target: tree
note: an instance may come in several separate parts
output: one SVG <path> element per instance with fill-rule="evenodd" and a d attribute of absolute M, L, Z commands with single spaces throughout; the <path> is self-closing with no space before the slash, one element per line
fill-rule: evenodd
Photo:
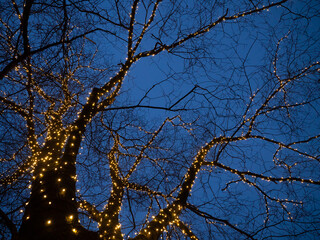
<path fill-rule="evenodd" d="M 2 239 L 28 240 L 33 239 L 289 239 L 315 239 L 320 235 L 319 203 L 319 102 L 320 96 L 319 69 L 319 4 L 315 1 L 188 1 L 134 0 L 130 1 L 70 0 L 48 1 L 2 1 L 0 6 L 1 30 L 1 71 L 0 75 L 1 147 L 0 210 Z"/>

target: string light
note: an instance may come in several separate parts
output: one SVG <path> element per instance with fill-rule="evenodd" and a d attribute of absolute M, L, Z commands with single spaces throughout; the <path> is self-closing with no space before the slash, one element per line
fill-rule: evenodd
<path fill-rule="evenodd" d="M 22 116 L 27 124 L 28 133 L 27 141 L 32 154 L 14 174 L 2 181 L 8 184 L 12 183 L 28 170 L 33 173 L 32 179 L 34 184 L 39 184 L 45 187 L 39 190 L 45 200 L 50 206 L 54 197 L 46 187 L 49 182 L 48 173 L 57 172 L 63 176 L 53 180 L 58 182 L 61 193 L 66 196 L 68 183 L 72 180 L 73 185 L 77 179 L 74 171 L 66 176 L 62 173 L 71 166 L 75 166 L 75 157 L 78 153 L 83 133 L 87 125 L 99 111 L 111 105 L 119 93 L 123 80 L 132 64 L 143 57 L 154 56 L 165 50 L 169 51 L 190 39 L 208 32 L 217 25 L 225 21 L 237 19 L 263 10 L 267 10 L 271 7 L 281 4 L 283 1 L 249 11 L 230 16 L 226 15 L 202 29 L 188 35 L 168 45 L 162 44 L 158 47 L 151 50 L 135 54 L 146 32 L 154 20 L 160 1 L 156 1 L 150 16 L 144 25 L 135 44 L 133 42 L 135 23 L 135 18 L 139 1 L 135 0 L 132 5 L 128 33 L 128 56 L 125 63 L 114 77 L 102 87 L 94 90 L 90 93 L 86 103 L 79 113 L 74 125 L 68 129 L 64 127 L 60 118 L 72 106 L 70 97 L 67 97 L 58 110 L 54 111 L 55 100 L 44 91 L 38 84 L 34 83 L 33 90 L 53 106 L 43 113 L 47 125 L 45 141 L 40 145 L 34 131 L 34 119 L 27 114 L 34 109 L 26 109 L 20 104 L 16 104 L 12 99 L 1 96 L 0 100 Z M 207 163 L 205 157 L 213 146 L 233 141 L 238 141 L 250 139 L 261 139 L 276 144 L 280 147 L 288 149 L 313 159 L 317 158 L 302 152 L 290 145 L 260 136 L 251 136 L 255 119 L 277 93 L 283 90 L 288 83 L 307 74 L 309 69 L 320 62 L 311 65 L 292 78 L 283 81 L 279 78 L 280 86 L 265 102 L 252 117 L 243 116 L 243 125 L 249 123 L 248 135 L 229 138 L 225 136 L 214 138 L 199 150 L 190 167 L 185 175 L 184 180 L 179 189 L 178 197 L 164 194 L 159 191 L 155 191 L 148 187 L 129 182 L 130 177 L 145 157 L 144 152 L 153 143 L 167 121 L 173 123 L 173 119 L 168 119 L 153 133 L 151 138 L 142 149 L 125 177 L 121 175 L 117 158 L 118 148 L 121 144 L 119 138 L 114 138 L 114 145 L 108 156 L 112 182 L 112 189 L 110 199 L 103 210 L 99 211 L 92 205 L 85 201 L 81 202 L 80 207 L 88 211 L 99 224 L 99 233 L 101 238 L 106 238 L 107 234 L 112 235 L 111 239 L 122 237 L 120 224 L 118 218 L 121 208 L 125 188 L 133 189 L 137 191 L 145 192 L 152 196 L 162 196 L 167 202 L 173 198 L 173 203 L 169 204 L 154 217 L 138 235 L 153 238 L 166 230 L 165 226 L 174 224 L 181 228 L 183 233 L 187 235 L 192 239 L 197 239 L 188 227 L 178 218 L 184 208 L 187 198 L 190 194 L 197 175 L 203 165 L 210 164 L 228 171 L 239 176 L 243 182 L 257 188 L 257 184 L 249 180 L 246 175 L 268 181 L 281 182 L 288 182 L 297 181 L 303 183 L 319 184 L 318 181 L 294 177 L 270 177 L 259 174 L 237 170 L 217 162 Z M 67 215 L 66 221 L 70 223 L 77 219 L 77 215 Z M 278 78 L 276 66 L 277 57 L 274 61 L 274 73 Z M 278 202 L 294 202 L 287 199 L 283 200 L 272 198 Z M 45 225 L 52 225 L 53 220 L 48 219 Z M 78 233 L 77 228 L 70 228 L 74 234 Z M 20 67 L 16 67 L 14 71 L 20 71 Z M 251 99 L 251 103 L 255 97 L 254 93 Z M 68 198 L 75 200 L 74 195 Z M 29 73 L 29 69 L 25 67 L 25 71 Z M 35 191 L 30 194 L 39 194 Z M 25 217 L 28 221 L 30 216 Z M 32 184 L 28 188 L 32 189 Z M 192 131 L 191 127 L 188 132 Z"/>

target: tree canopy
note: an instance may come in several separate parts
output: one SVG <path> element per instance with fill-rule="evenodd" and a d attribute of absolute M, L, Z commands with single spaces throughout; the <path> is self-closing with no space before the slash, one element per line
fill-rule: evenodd
<path fill-rule="evenodd" d="M 252 1 L 248 0 L 64 0 L 0 0 L 0 239 L 24 240 L 51 239 L 142 239 L 317 239 L 320 234 L 320 173 L 319 169 L 320 103 L 320 4 L 315 0 Z"/>

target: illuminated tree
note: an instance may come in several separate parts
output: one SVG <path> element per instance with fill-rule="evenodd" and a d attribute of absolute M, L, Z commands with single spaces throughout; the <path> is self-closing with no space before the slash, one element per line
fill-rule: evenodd
<path fill-rule="evenodd" d="M 3 0 L 0 7 L 1 27 L 0 37 L 1 59 L 0 79 L 1 145 L 0 211 L 1 237 L 21 240 L 38 239 L 276 239 L 315 239 L 320 234 L 319 183 L 319 107 L 320 99 L 319 68 L 319 4 L 315 1 L 179 1 L 160 0 L 102 1 L 66 1 L 11 1 Z"/>

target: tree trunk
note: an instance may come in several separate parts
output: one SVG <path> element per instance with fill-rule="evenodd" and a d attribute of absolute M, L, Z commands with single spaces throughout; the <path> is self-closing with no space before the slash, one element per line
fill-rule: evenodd
<path fill-rule="evenodd" d="M 31 186 L 32 190 L 30 198 L 26 206 L 22 224 L 18 236 L 18 240 L 61 240 L 66 239 L 70 240 L 77 239 L 98 239 L 98 234 L 87 230 L 82 227 L 78 220 L 76 196 L 76 170 L 74 161 L 72 156 L 65 155 L 61 158 L 55 158 L 51 154 L 47 155 L 49 160 L 38 163 L 34 172 L 33 182 Z"/>

